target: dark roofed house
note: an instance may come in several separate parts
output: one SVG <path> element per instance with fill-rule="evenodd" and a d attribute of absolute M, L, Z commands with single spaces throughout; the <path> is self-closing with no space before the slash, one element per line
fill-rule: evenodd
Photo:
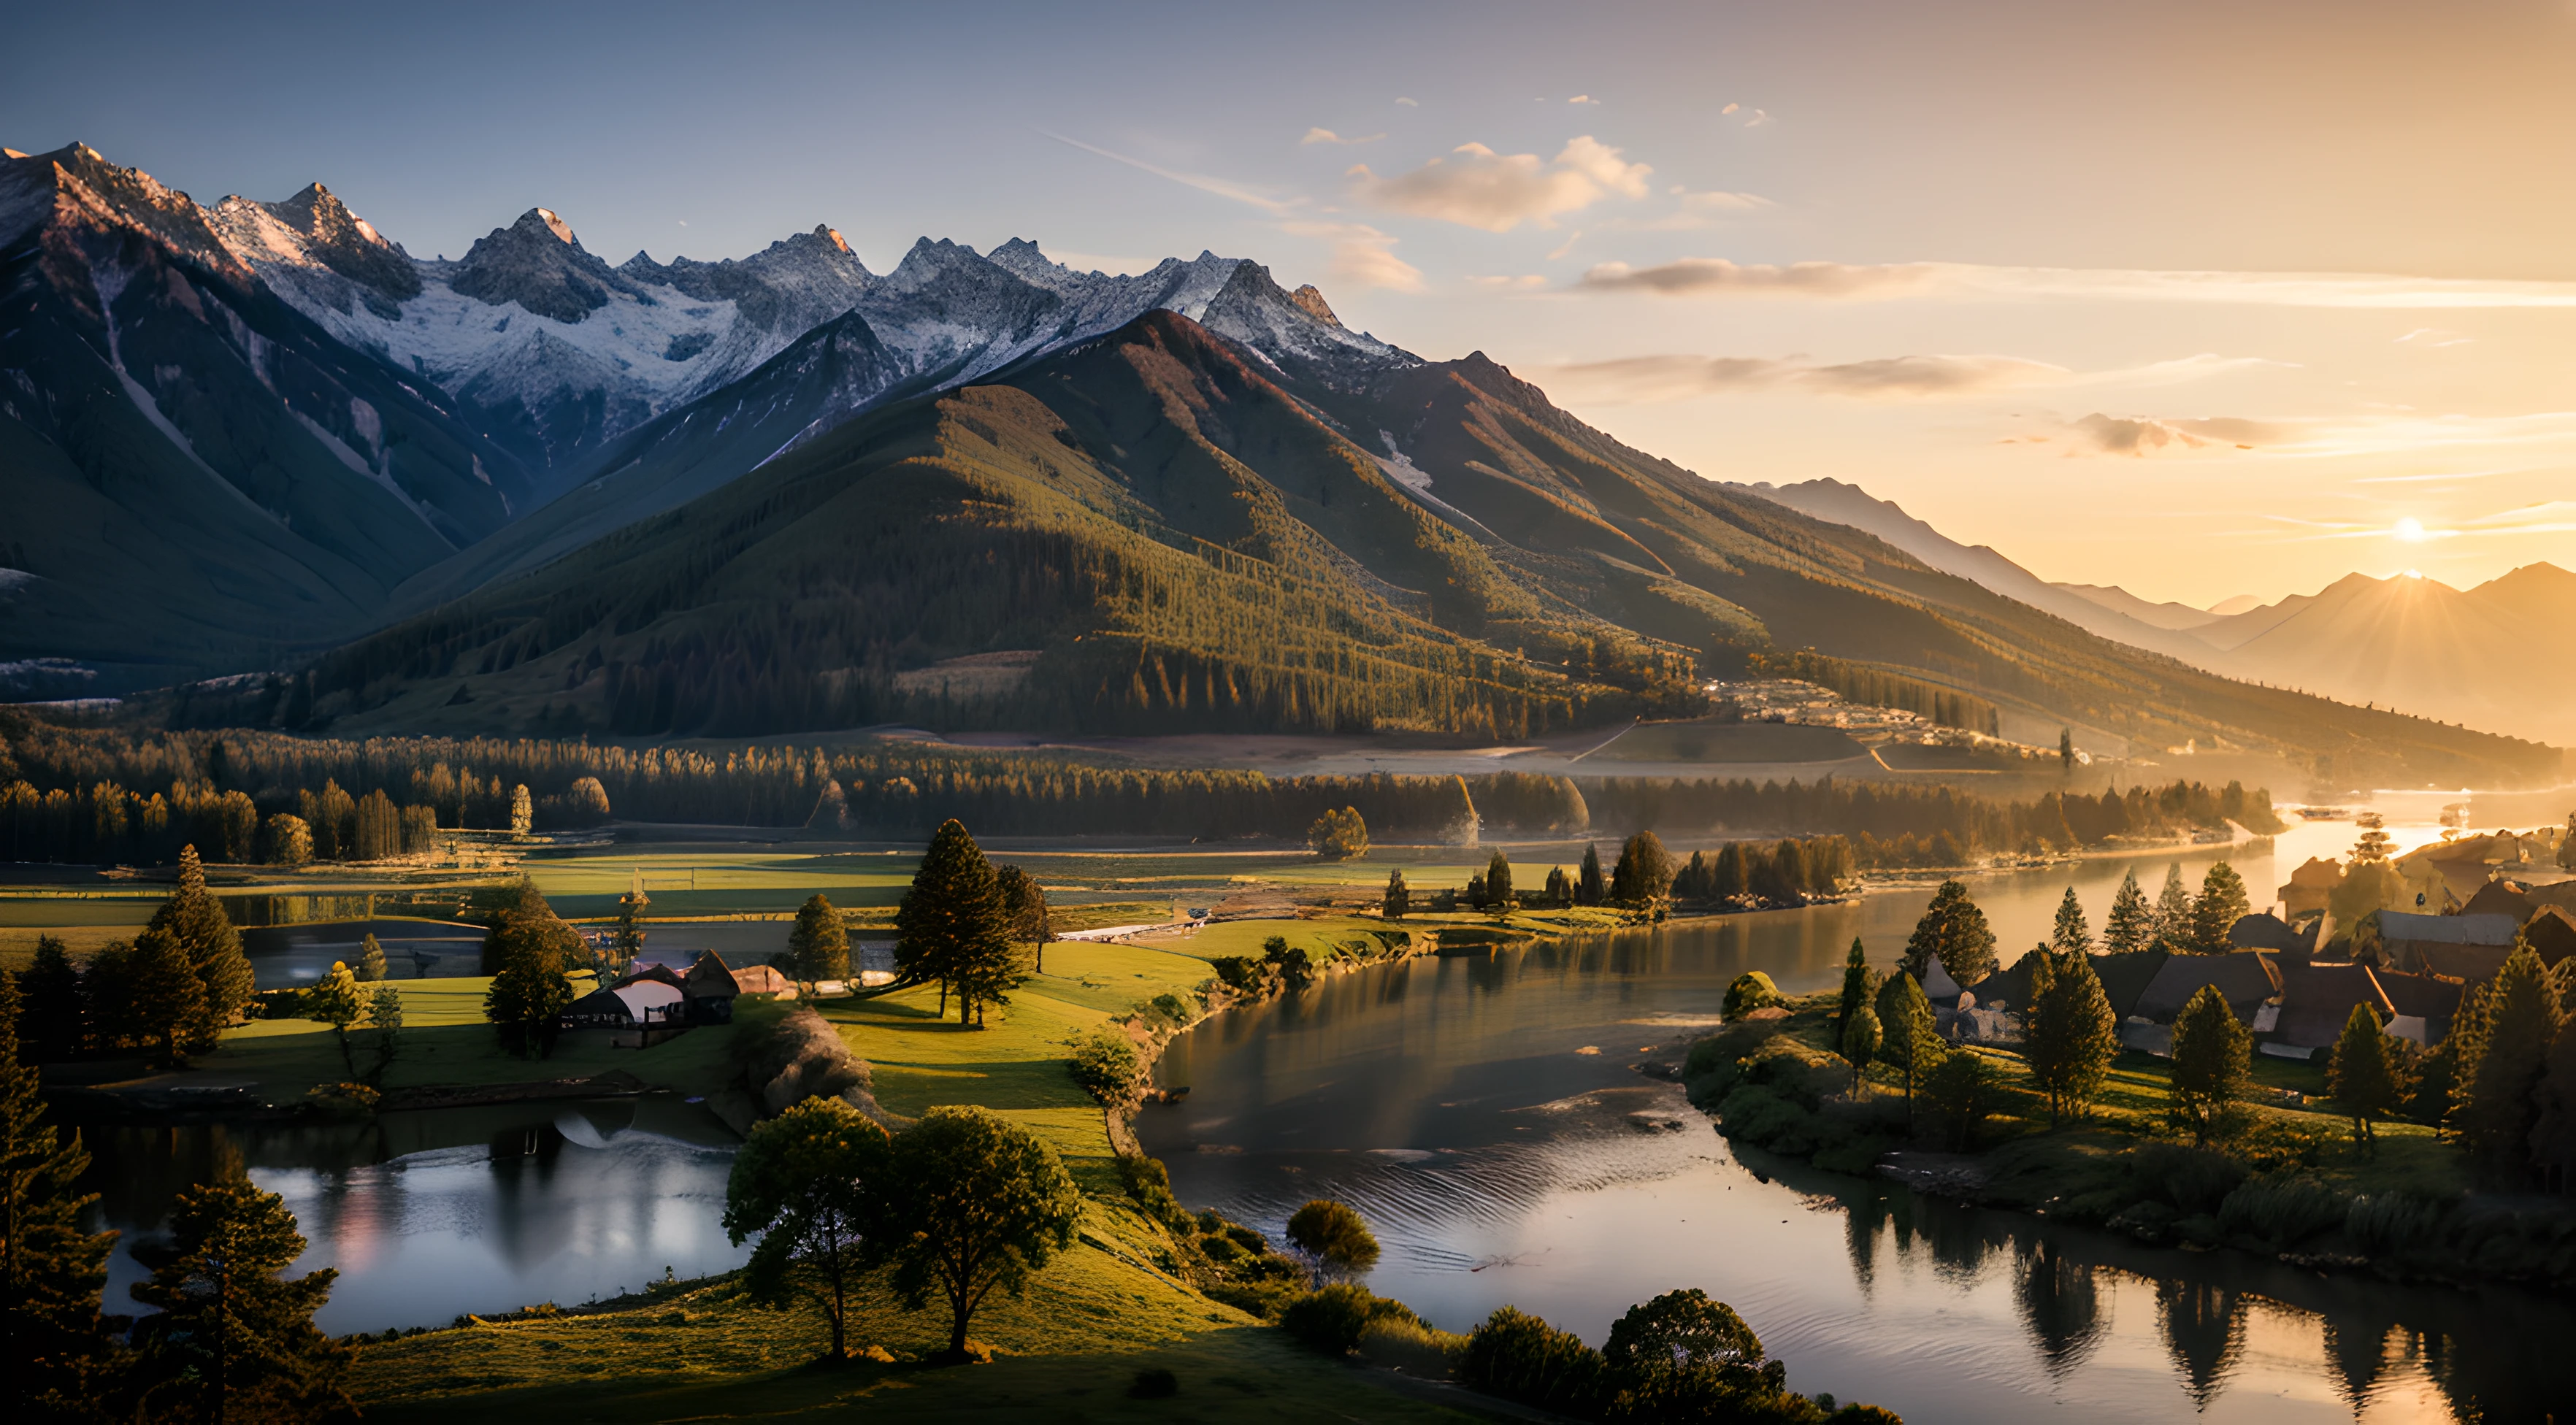
<path fill-rule="evenodd" d="M 2304 956 L 2313 949 L 2313 929 L 2305 935 L 2281 919 L 2267 913 L 2254 913 L 2241 917 L 2228 931 L 2228 941 L 2239 949 L 2291 952 Z"/>
<path fill-rule="evenodd" d="M 2522 938 L 2531 945 L 2545 963 L 2554 966 L 2576 952 L 2576 919 L 2556 905 L 2541 905 L 2531 914 L 2522 931 Z"/>
<path fill-rule="evenodd" d="M 2369 1005 L 2383 1025 L 2392 1022 L 2397 1011 L 2367 964 L 2291 962 L 2280 963 L 2281 1005 L 2271 1031 L 2260 1047 L 2264 1053 L 2305 1060 L 2318 1050 L 2330 1048 L 2341 1035 L 2356 1005 Z"/>
<path fill-rule="evenodd" d="M 681 987 L 686 998 L 690 1022 L 700 1024 L 719 1024 L 731 1021 L 735 1000 L 741 991 L 735 975 L 716 952 L 710 950 L 702 954 L 684 977 Z"/>
<path fill-rule="evenodd" d="M 2460 915 L 2500 914 L 2508 916 L 2518 924 L 2527 921 L 2535 908 L 2534 903 L 2524 887 L 2511 881 L 2498 879 L 2489 881 L 2470 896 L 2461 909 Z"/>
<path fill-rule="evenodd" d="M 2447 1036 L 2461 1004 L 2466 985 L 2457 979 L 2387 970 L 2374 970 L 2373 974 L 2395 1015 L 2386 1028 L 2390 1035 L 2408 1040 L 2421 1048 L 2430 1048 Z"/>
<path fill-rule="evenodd" d="M 2091 962 L 2116 1020 L 2126 1020 L 2132 1014 L 2143 992 L 2171 955 L 2166 950 L 2155 950 L 2095 956 Z"/>
<path fill-rule="evenodd" d="M 2502 914 L 2423 915 L 2391 911 L 2379 912 L 2380 939 L 2389 964 L 2402 971 L 2445 975 L 2480 984 L 2496 975 L 2513 944 L 2521 922 Z"/>
<path fill-rule="evenodd" d="M 2241 1021 L 2251 1025 L 2259 1008 L 2280 991 L 2279 976 L 2272 957 L 2265 952 L 2247 950 L 2221 955 L 2173 955 L 2162 965 L 2139 996 L 2131 1014 L 2169 1026 L 2203 985 L 2215 985 Z"/>
<path fill-rule="evenodd" d="M 2029 951 L 2009 966 L 1990 974 L 1966 989 L 1975 999 L 1977 1007 L 1987 1009 L 2016 1010 L 2027 1009 L 2031 996 L 2032 975 L 2037 964 L 2037 951 Z"/>

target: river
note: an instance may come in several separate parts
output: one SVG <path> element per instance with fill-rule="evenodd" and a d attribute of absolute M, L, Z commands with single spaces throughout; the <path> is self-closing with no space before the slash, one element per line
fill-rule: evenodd
<path fill-rule="evenodd" d="M 1674 1287 L 1701 1287 L 1738 1308 L 1802 1389 L 1884 1404 L 1916 1422 L 2098 1421 L 2423 1419 L 2532 1417 L 2576 1403 L 2576 1375 L 2556 1353 L 2576 1334 L 2576 1308 L 2516 1291 L 2464 1293 L 2323 1276 L 2238 1254 L 2174 1252 L 2023 1216 L 1918 1200 L 1898 1188 L 1783 1165 L 1730 1147 L 1673 1087 L 1641 1078 L 1631 1065 L 1666 1058 L 1714 1022 L 1727 983 L 1757 968 L 1792 992 L 1834 985 L 1855 935 L 1882 966 L 1895 957 L 1929 888 L 1836 905 L 1702 921 L 1477 957 L 1423 959 L 1361 972 L 1192 1030 L 1162 1060 L 1161 1082 L 1192 1089 L 1183 1104 L 1147 1109 L 1137 1126 L 1147 1150 L 1167 1161 L 1179 1197 L 1276 1231 L 1297 1204 L 1322 1195 L 1352 1203 L 1373 1223 L 1386 1249 L 1368 1284 L 1455 1331 L 1510 1303 L 1599 1342 L 1627 1306 Z M 2309 854 L 2340 855 L 2356 833 L 2348 821 L 2301 825 L 2269 847 L 2210 848 L 1979 877 L 1973 886 L 2007 961 L 2047 933 L 2063 888 L 2075 885 L 2097 929 L 2121 876 L 2133 868 L 2151 897 L 2177 859 L 2191 881 L 2223 855 L 2243 874 L 2258 905 Z M 2402 848 L 2439 835 L 2428 819 L 2391 827 Z"/>

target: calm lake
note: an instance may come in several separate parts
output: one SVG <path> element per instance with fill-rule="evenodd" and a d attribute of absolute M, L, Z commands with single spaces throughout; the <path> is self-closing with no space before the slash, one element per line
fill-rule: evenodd
<path fill-rule="evenodd" d="M 1832 985 L 1855 934 L 1882 965 L 1895 956 L 1930 887 L 1834 906 L 1743 916 L 1480 958 L 1426 959 L 1369 971 L 1192 1031 L 1165 1058 L 1162 1081 L 1194 1088 L 1185 1105 L 1147 1110 L 1138 1128 L 1188 1204 L 1219 1208 L 1272 1231 L 1307 1197 L 1335 1195 L 1361 1208 L 1388 1248 L 1370 1284 L 1455 1330 L 1510 1302 L 1599 1341 L 1628 1305 L 1677 1286 L 1699 1286 L 1738 1307 L 1802 1389 L 1882 1402 L 1917 1422 L 2031 1420 L 2078 1410 L 2101 1420 L 2449 1419 L 2472 1397 L 2491 1420 L 2575 1414 L 2576 1374 L 2557 1354 L 2576 1336 L 2576 1310 L 2511 1291 L 2474 1295 L 2324 1278 L 2232 1254 L 2187 1255 L 2024 1218 L 1915 1201 L 1899 1190 L 1739 1156 L 1671 1089 L 1628 1068 L 1706 1031 L 1733 976 L 1758 967 L 1793 991 Z M 89 1130 L 104 1223 L 136 1236 L 158 1232 L 172 1193 L 235 1159 L 295 1212 L 311 1246 L 302 1266 L 342 1270 L 321 1324 L 333 1332 L 444 1324 L 460 1313 L 589 1300 L 662 1277 L 723 1271 L 744 1260 L 718 1227 L 733 1138 L 701 1108 L 654 1095 L 637 1100 L 391 1114 L 369 1125 Z M 2121 874 L 2133 865 L 2151 895 L 2176 859 L 2191 877 L 2225 854 L 2263 904 L 2291 865 L 2349 847 L 2349 822 L 2300 826 L 2269 850 L 2210 848 L 1977 879 L 2006 958 L 2045 934 L 2060 892 L 2072 881 L 2098 926 Z M 120 1250 L 108 1298 L 117 1310 L 140 1269 Z M 2430 809 L 2393 830 L 2403 846 L 2431 838 Z M 1681 1131 L 1641 1132 L 1630 1117 L 1681 1124 Z M 281 959 L 301 963 L 327 948 L 299 943 Z"/>
<path fill-rule="evenodd" d="M 1511 1303 L 1598 1342 L 1628 1306 L 1671 1288 L 1700 1287 L 1738 1308 L 1803 1389 L 1882 1403 L 1918 1423 L 2042 1420 L 2395 1420 L 2567 1416 L 2576 1405 L 2576 1372 L 2561 1353 L 2576 1336 L 2576 1308 L 2516 1291 L 2465 1294 L 2326 1277 L 2231 1253 L 2187 1254 L 2023 1217 L 1917 1200 L 1902 1190 L 1737 1153 L 1669 1087 L 1630 1069 L 1707 1030 L 1733 977 L 1760 968 L 1790 991 L 1835 985 L 1854 935 L 1881 965 L 1894 959 L 1929 889 L 1798 911 L 1751 915 L 1481 957 L 1418 960 L 1349 976 L 1251 1012 L 1218 1017 L 1187 1035 L 1164 1057 L 1161 1082 L 1192 1088 L 1184 1104 L 1147 1109 L 1137 1127 L 1146 1148 L 1169 1164 L 1178 1196 L 1274 1230 L 1309 1197 L 1334 1196 L 1360 1209 L 1387 1248 L 1368 1284 L 1456 1331 Z M 2075 884 L 2097 929 L 2122 874 L 2134 868 L 2151 897 L 2177 858 L 2190 878 L 2224 854 L 2246 878 L 2257 905 L 2308 854 L 2341 854 L 2356 834 L 2348 822 L 2300 826 L 2271 850 L 2218 848 L 1983 877 L 1974 884 L 2007 961 L 2046 933 L 2063 888 Z M 2418 825 L 2391 829 L 2409 846 L 2439 833 Z"/>

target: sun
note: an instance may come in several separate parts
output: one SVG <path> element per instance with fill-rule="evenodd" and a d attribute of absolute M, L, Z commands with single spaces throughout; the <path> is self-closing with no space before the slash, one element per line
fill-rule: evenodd
<path fill-rule="evenodd" d="M 2429 537 L 2424 525 L 2416 518 L 2409 516 L 2400 519 L 2391 531 L 2398 540 L 2410 543 L 2422 543 Z"/>

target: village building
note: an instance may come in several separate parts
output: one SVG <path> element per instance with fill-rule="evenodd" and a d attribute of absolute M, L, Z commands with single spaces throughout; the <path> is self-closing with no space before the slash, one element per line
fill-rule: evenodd
<path fill-rule="evenodd" d="M 2342 884 L 2346 874 L 2337 859 L 2313 857 L 2293 871 L 2288 882 L 2278 887 L 2276 894 L 2286 917 L 2293 922 L 2325 911 L 2332 891 Z"/>
<path fill-rule="evenodd" d="M 2490 979 L 2500 970 L 2515 941 L 2520 922 L 2505 914 L 2425 915 L 2383 910 L 2378 917 L 2383 960 L 2391 968 L 2411 973 L 2439 974 L 2474 984 Z"/>

